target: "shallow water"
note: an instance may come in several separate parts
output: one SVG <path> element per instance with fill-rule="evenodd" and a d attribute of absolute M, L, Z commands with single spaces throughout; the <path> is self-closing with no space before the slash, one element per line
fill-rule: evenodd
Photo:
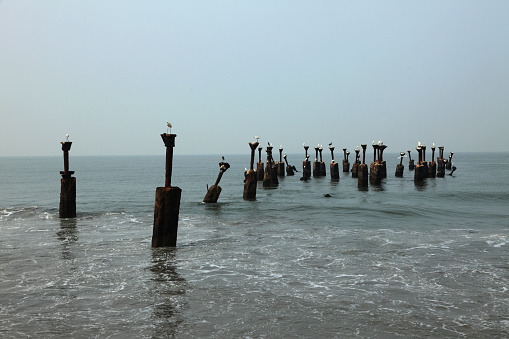
<path fill-rule="evenodd" d="M 341 173 L 340 181 L 331 181 L 330 177 L 300 181 L 298 176 L 281 178 L 277 189 L 258 188 L 257 201 L 243 201 L 242 196 L 244 167 L 248 166 L 249 155 L 226 157 L 231 166 L 221 181 L 222 192 L 218 204 L 202 204 L 207 184 L 212 185 L 217 177 L 219 156 L 175 156 L 172 184 L 183 188 L 177 248 L 152 249 L 151 244 L 155 187 L 164 185 L 164 157 L 70 157 L 70 169 L 76 171 L 78 218 L 58 219 L 58 210 L 61 158 L 0 158 L 0 292 L 0 336 L 8 338 L 39 337 L 111 338 L 130 337 L 210 337 L 214 338 L 337 337 L 384 338 L 509 337 L 509 239 L 508 180 L 509 153 L 475 154 L 454 154 L 456 170 L 454 176 L 426 180 L 425 185 L 415 186 L 412 173 L 405 168 L 404 178 L 393 177 L 398 155 L 387 154 L 388 178 L 379 186 L 360 191 L 349 173 Z M 301 168 L 302 155 L 288 155 L 289 162 Z"/>

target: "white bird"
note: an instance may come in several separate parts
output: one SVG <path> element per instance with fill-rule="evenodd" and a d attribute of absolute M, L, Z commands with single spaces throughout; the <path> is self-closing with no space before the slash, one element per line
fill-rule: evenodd
<path fill-rule="evenodd" d="M 254 138 L 256 139 L 257 143 L 260 138 L 257 136 L 254 136 Z"/>
<path fill-rule="evenodd" d="M 372 142 L 372 145 L 376 144 L 375 143 L 374 139 Z"/>
<path fill-rule="evenodd" d="M 355 150 L 356 148 L 356 150 L 359 149 L 359 146 L 356 146 Z"/>
<path fill-rule="evenodd" d="M 168 132 L 168 128 L 169 130 L 171 135 L 171 131 L 172 125 L 171 123 L 167 121 L 166 126 L 167 124 L 167 134 Z"/>
<path fill-rule="evenodd" d="M 418 141 L 418 145 L 420 148 L 421 144 L 420 141 Z"/>
<path fill-rule="evenodd" d="M 69 134 L 66 134 L 66 140 L 68 143 L 69 139 Z"/>

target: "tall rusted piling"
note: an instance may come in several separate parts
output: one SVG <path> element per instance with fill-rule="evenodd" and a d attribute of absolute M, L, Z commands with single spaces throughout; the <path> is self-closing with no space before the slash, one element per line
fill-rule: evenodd
<path fill-rule="evenodd" d="M 223 161 L 219 163 L 220 170 L 217 178 L 215 184 L 208 188 L 206 195 L 204 198 L 203 202 L 206 203 L 216 203 L 222 190 L 220 186 L 219 187 L 219 183 L 224 173 L 230 166 L 227 162 L 224 162 L 224 158 L 223 156 Z"/>
<path fill-rule="evenodd" d="M 264 147 L 260 146 L 258 147 L 259 155 L 259 161 L 258 159 L 256 174 L 257 172 L 257 180 L 259 181 L 263 181 L 264 177 L 264 164 L 262 161 L 261 153 L 263 148 Z"/>
<path fill-rule="evenodd" d="M 400 163 L 396 166 L 396 170 L 395 175 L 397 177 L 403 177 L 404 167 L 403 163 L 403 159 L 405 156 L 405 152 L 400 152 Z"/>
<path fill-rule="evenodd" d="M 172 187 L 171 182 L 173 153 L 173 149 L 175 145 L 175 140 L 176 134 L 171 134 L 163 133 L 161 136 L 166 148 L 165 181 L 165 187 L 157 187 L 156 191 L 152 243 L 152 247 L 164 247 L 168 246 L 175 247 L 177 239 L 178 223 L 179 211 L 181 195 L 182 190 L 178 187 Z"/>
<path fill-rule="evenodd" d="M 446 168 L 447 170 L 451 170 L 452 163 L 452 159 L 454 152 L 450 152 L 450 156 L 449 154 L 448 160 L 446 164 Z"/>
<path fill-rule="evenodd" d="M 428 178 L 434 178 L 436 177 L 437 169 L 437 165 L 435 161 L 434 162 L 435 148 L 434 143 L 432 147 L 431 146 L 432 154 L 432 158 L 428 165 Z"/>
<path fill-rule="evenodd" d="M 358 187 L 361 188 L 366 188 L 368 185 L 369 176 L 368 173 L 368 168 L 365 162 L 365 160 L 367 144 L 361 144 L 361 146 L 363 150 L 363 157 L 362 164 L 359 165 L 357 170 L 358 178 Z"/>
<path fill-rule="evenodd" d="M 283 149 L 282 144 L 279 149 L 279 153 L 280 157 L 279 162 L 275 165 L 277 165 L 277 175 L 280 176 L 285 176 L 285 165 L 283 161 L 282 155 Z"/>
<path fill-rule="evenodd" d="M 349 172 L 350 170 L 350 164 L 348 160 L 348 155 L 351 153 L 347 152 L 347 148 L 343 148 L 344 156 L 342 163 L 343 171 L 344 172 Z"/>
<path fill-rule="evenodd" d="M 303 146 L 305 150 L 305 159 L 303 162 L 303 178 L 302 176 L 301 180 L 306 180 L 310 178 L 311 176 L 311 162 L 309 161 L 309 157 L 308 152 L 309 146 L 308 146 L 304 144 Z"/>
<path fill-rule="evenodd" d="M 387 161 L 383 160 L 383 154 L 384 150 L 389 146 L 381 144 L 379 148 L 379 161 L 378 161 L 381 166 L 381 174 L 380 174 L 382 178 L 386 178 L 387 176 L 386 162 Z"/>
<path fill-rule="evenodd" d="M 277 170 L 276 165 L 273 159 L 272 152 L 273 147 L 269 144 L 266 149 L 267 157 L 266 166 L 263 181 L 263 187 L 274 187 L 278 186 Z"/>
<path fill-rule="evenodd" d="M 339 166 L 337 162 L 335 162 L 334 157 L 334 152 L 335 146 L 334 148 L 331 144 L 329 147 L 331 153 L 331 157 L 332 159 L 330 165 L 330 173 L 331 179 L 339 179 Z"/>
<path fill-rule="evenodd" d="M 422 150 L 422 146 L 418 146 L 416 149 L 418 153 L 418 162 L 416 166 L 415 165 L 414 176 L 414 182 L 419 183 L 423 182 L 426 176 L 425 173 L 425 168 L 423 164 Z"/>
<path fill-rule="evenodd" d="M 357 178 L 358 176 L 358 166 L 361 164 L 360 159 L 360 150 L 357 145 L 355 150 L 356 156 L 354 164 L 352 166 L 352 171 L 351 169 L 352 174 L 352 178 Z"/>
<path fill-rule="evenodd" d="M 447 161 L 443 158 L 444 154 L 444 148 L 445 147 L 441 146 L 439 148 L 439 155 L 437 158 L 437 177 L 442 177 L 442 179 L 445 175 L 445 164 Z"/>
<path fill-rule="evenodd" d="M 74 171 L 69 171 L 69 159 L 68 152 L 70 151 L 72 143 L 68 141 L 61 142 L 64 160 L 64 171 L 60 171 L 61 177 L 61 190 L 60 197 L 59 214 L 60 218 L 72 218 L 76 217 L 76 178 L 71 176 L 74 174 Z"/>
<path fill-rule="evenodd" d="M 408 152 L 409 158 L 409 170 L 414 170 L 415 166 L 414 160 L 411 157 L 411 150 L 406 151 Z"/>
<path fill-rule="evenodd" d="M 286 152 L 283 156 L 284 159 L 286 164 L 286 175 L 289 176 L 293 176 L 294 174 L 294 172 L 298 172 L 295 166 L 290 166 L 288 162 Z"/>
<path fill-rule="evenodd" d="M 245 181 L 244 185 L 243 198 L 247 200 L 254 200 L 256 199 L 257 177 L 257 173 L 254 169 L 254 163 L 255 153 L 256 149 L 259 144 L 258 142 L 253 143 L 251 142 L 249 143 L 251 150 L 250 168 L 247 172 L 245 176 Z"/>

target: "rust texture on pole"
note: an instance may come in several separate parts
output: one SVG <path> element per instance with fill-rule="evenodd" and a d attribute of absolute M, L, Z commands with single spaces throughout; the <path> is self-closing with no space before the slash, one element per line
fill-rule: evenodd
<path fill-rule="evenodd" d="M 259 143 L 257 142 L 253 143 L 251 142 L 249 143 L 251 150 L 250 170 L 254 170 L 254 161 L 256 148 L 258 147 Z"/>
<path fill-rule="evenodd" d="M 162 133 L 161 136 L 166 148 L 166 153 L 165 176 L 165 187 L 171 187 L 172 166 L 173 156 L 173 149 L 175 145 L 175 140 L 176 134 L 170 134 Z"/>
<path fill-rule="evenodd" d="M 67 141 L 61 143 L 63 153 L 64 165 L 64 171 L 60 171 L 61 177 L 61 187 L 59 209 L 59 217 L 64 218 L 72 218 L 76 217 L 76 178 L 71 176 L 74 174 L 74 171 L 69 171 L 69 157 L 68 153 L 71 148 L 72 142 Z"/>

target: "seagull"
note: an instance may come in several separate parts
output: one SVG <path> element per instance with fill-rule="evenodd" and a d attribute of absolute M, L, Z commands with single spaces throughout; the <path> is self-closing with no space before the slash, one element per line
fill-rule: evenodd
<path fill-rule="evenodd" d="M 420 148 L 421 144 L 420 141 L 418 141 L 418 145 Z"/>
<path fill-rule="evenodd" d="M 66 140 L 68 143 L 69 139 L 69 134 L 66 134 Z"/>
<path fill-rule="evenodd" d="M 166 126 L 167 124 L 167 134 L 168 132 L 168 127 L 171 134 L 171 132 L 172 124 L 167 121 Z"/>
<path fill-rule="evenodd" d="M 374 139 L 372 142 L 372 145 L 376 144 L 375 143 Z"/>
<path fill-rule="evenodd" d="M 257 136 L 255 136 L 254 137 L 256 140 L 257 143 L 260 138 Z"/>
<path fill-rule="evenodd" d="M 332 142 L 331 143 L 330 141 L 329 146 L 332 146 Z"/>

